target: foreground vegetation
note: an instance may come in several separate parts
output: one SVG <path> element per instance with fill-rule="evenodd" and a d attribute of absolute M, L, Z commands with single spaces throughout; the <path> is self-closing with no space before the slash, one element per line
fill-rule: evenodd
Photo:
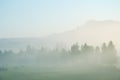
<path fill-rule="evenodd" d="M 93 69 L 90 71 L 89 71 L 82 73 L 81 72 L 79 69 L 75 70 L 69 70 L 65 71 L 67 70 L 62 71 L 58 70 L 54 70 L 42 71 L 44 70 L 40 71 L 38 70 L 37 72 L 36 69 L 32 68 L 34 69 L 29 68 L 28 70 L 28 68 L 26 69 L 24 68 L 23 70 L 22 68 L 18 69 L 10 69 L 7 71 L 1 71 L 0 74 L 0 80 L 120 80 L 120 71 L 118 69 L 110 67 L 105 67 L 107 68 L 103 67 L 105 68 Z"/>

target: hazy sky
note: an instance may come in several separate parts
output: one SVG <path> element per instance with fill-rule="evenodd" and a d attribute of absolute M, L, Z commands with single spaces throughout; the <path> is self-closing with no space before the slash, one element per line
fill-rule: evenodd
<path fill-rule="evenodd" d="M 0 37 L 35 37 L 42 36 L 50 34 L 57 33 L 65 31 L 70 30 L 80 25 L 86 21 L 91 19 L 102 20 L 116 20 L 120 21 L 120 0 L 0 0 Z"/>

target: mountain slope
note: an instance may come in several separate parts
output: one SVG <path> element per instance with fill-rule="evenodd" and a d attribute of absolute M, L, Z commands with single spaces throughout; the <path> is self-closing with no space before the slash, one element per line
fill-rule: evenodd
<path fill-rule="evenodd" d="M 100 21 L 93 20 L 86 22 L 86 23 L 78 28 L 74 29 L 75 30 L 68 31 L 61 33 L 48 36 L 41 38 L 12 38 L 4 39 L 0 39 L 0 48 L 3 49 L 12 49 L 25 48 L 25 46 L 30 45 L 32 45 L 38 47 L 42 46 L 53 47 L 66 47 L 72 45 L 74 43 L 79 42 L 79 44 L 82 44 L 86 42 L 93 45 L 98 45 L 104 42 L 107 42 L 111 40 L 114 41 L 117 46 L 119 46 L 120 42 L 120 35 L 119 37 L 120 31 L 120 22 L 108 20 L 104 21 Z"/>

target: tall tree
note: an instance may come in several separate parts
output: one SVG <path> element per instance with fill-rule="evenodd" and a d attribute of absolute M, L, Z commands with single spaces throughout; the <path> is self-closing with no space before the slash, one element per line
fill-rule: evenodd
<path fill-rule="evenodd" d="M 79 54 L 80 53 L 79 46 L 77 43 L 75 45 L 74 43 L 71 47 L 71 53 L 74 54 Z"/>
<path fill-rule="evenodd" d="M 110 41 L 107 46 L 106 46 L 105 42 L 102 47 L 102 51 L 103 55 L 102 54 L 103 63 L 111 65 L 116 64 L 117 60 L 116 54 L 117 52 L 114 45 L 112 41 Z"/>
<path fill-rule="evenodd" d="M 103 43 L 102 47 L 101 50 L 102 48 L 102 53 L 107 53 L 107 48 L 106 43 Z"/>
<path fill-rule="evenodd" d="M 116 50 L 114 45 L 112 41 L 110 41 L 108 45 L 108 53 L 116 54 L 117 51 Z"/>
<path fill-rule="evenodd" d="M 117 51 L 112 41 L 110 41 L 108 45 L 107 50 L 108 54 L 106 55 L 108 55 L 107 59 L 108 57 L 108 62 L 111 64 L 116 64 L 117 60 L 117 56 L 116 55 Z"/>
<path fill-rule="evenodd" d="M 94 52 L 94 48 L 93 47 L 86 44 L 86 43 L 82 46 L 81 47 L 81 52 L 84 53 L 93 53 Z"/>
<path fill-rule="evenodd" d="M 100 48 L 97 46 L 95 49 L 95 53 L 100 53 Z"/>

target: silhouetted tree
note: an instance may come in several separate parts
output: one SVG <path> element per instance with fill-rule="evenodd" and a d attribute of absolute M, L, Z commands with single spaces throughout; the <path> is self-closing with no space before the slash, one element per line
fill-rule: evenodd
<path fill-rule="evenodd" d="M 72 54 L 76 54 L 80 53 L 79 46 L 77 43 L 75 45 L 74 43 L 71 47 L 71 52 Z"/>
<path fill-rule="evenodd" d="M 31 54 L 34 53 L 34 48 L 32 46 L 28 45 L 26 48 L 26 52 L 27 54 Z"/>
<path fill-rule="evenodd" d="M 108 57 L 108 62 L 111 64 L 115 64 L 117 62 L 117 58 L 116 54 L 117 52 L 114 45 L 112 41 L 110 41 L 107 48 L 107 57 L 108 55 L 107 59 Z"/>
<path fill-rule="evenodd" d="M 95 49 L 95 53 L 99 54 L 100 52 L 100 48 L 97 46 Z"/>
<path fill-rule="evenodd" d="M 103 43 L 102 47 L 101 50 L 102 48 L 102 53 L 107 53 L 107 48 L 106 43 Z"/>
<path fill-rule="evenodd" d="M 116 54 L 117 52 L 114 45 L 112 41 L 111 40 L 108 44 L 108 46 L 106 46 L 105 42 L 102 47 L 103 58 L 103 62 L 106 64 L 111 65 L 116 64 L 117 60 Z"/>
<path fill-rule="evenodd" d="M 81 47 L 81 52 L 84 53 L 93 53 L 94 52 L 94 48 L 93 47 L 86 44 L 86 43 L 82 46 Z"/>
<path fill-rule="evenodd" d="M 116 54 L 117 52 L 114 45 L 112 41 L 110 41 L 108 45 L 108 53 Z"/>

